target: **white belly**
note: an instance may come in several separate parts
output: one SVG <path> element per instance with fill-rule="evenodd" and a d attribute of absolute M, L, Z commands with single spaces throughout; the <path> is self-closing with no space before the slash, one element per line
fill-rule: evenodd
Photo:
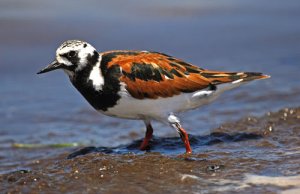
<path fill-rule="evenodd" d="M 104 114 L 117 117 L 131 119 L 149 119 L 154 120 L 163 121 L 167 118 L 170 113 L 174 113 L 181 112 L 196 108 L 204 104 L 206 104 L 215 99 L 214 97 L 216 93 L 215 91 L 210 91 L 205 90 L 192 93 L 184 93 L 171 97 L 166 98 L 148 99 L 137 99 L 132 97 L 126 92 L 120 92 L 121 98 L 117 103 L 117 105 L 113 107 L 108 109 Z"/>
<path fill-rule="evenodd" d="M 192 93 L 184 93 L 171 97 L 166 98 L 148 99 L 137 99 L 132 97 L 123 86 L 119 94 L 121 98 L 114 107 L 110 108 L 106 111 L 101 113 L 106 115 L 111 116 L 122 118 L 131 119 L 145 119 L 156 120 L 164 122 L 170 113 L 175 113 L 182 112 L 196 108 L 209 103 L 214 100 L 222 93 L 227 90 L 232 89 L 240 85 L 242 83 L 230 83 L 224 84 L 218 86 L 217 90 L 210 90 L 206 89 L 197 91 Z"/>

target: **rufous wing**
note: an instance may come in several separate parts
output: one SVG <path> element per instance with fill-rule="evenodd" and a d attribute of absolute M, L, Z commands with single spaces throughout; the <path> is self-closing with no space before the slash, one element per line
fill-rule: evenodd
<path fill-rule="evenodd" d="M 243 81 L 249 81 L 255 79 L 262 79 L 268 77 L 260 73 L 226 72 L 211 71 L 203 69 L 185 62 L 181 60 L 162 53 L 154 52 L 130 51 L 112 51 L 101 54 L 107 59 L 107 68 L 118 64 L 121 68 L 121 75 L 119 80 L 125 84 L 126 90 L 130 93 L 132 97 L 139 99 L 148 98 L 155 99 L 159 97 L 171 97 L 183 93 L 188 93 L 193 92 L 210 87 L 210 86 L 224 83 L 233 82 L 238 80 Z"/>

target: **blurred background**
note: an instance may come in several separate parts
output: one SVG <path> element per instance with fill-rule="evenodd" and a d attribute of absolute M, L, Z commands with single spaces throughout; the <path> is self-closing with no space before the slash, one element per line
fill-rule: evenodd
<path fill-rule="evenodd" d="M 36 72 L 54 59 L 57 47 L 64 41 L 70 39 L 81 39 L 91 43 L 99 52 L 113 49 L 152 50 L 161 52 L 171 55 L 207 69 L 233 71 L 256 71 L 271 75 L 271 79 L 254 82 L 226 93 L 214 103 L 191 112 L 181 115 L 183 124 L 189 133 L 196 135 L 208 133 L 223 123 L 251 115 L 257 116 L 283 108 L 299 106 L 300 94 L 299 78 L 300 74 L 300 0 L 283 0 L 264 1 L 258 0 L 245 1 L 233 0 L 164 0 L 141 1 L 137 0 L 114 0 L 60 1 L 56 0 L 48 1 L 29 0 L 25 1 L 9 0 L 1 0 L 0 5 L 0 141 L 0 158 L 3 162 L 10 155 L 4 152 L 13 143 L 49 143 L 78 142 L 86 145 L 105 146 L 115 146 L 128 143 L 135 139 L 141 139 L 144 134 L 143 123 L 139 121 L 130 121 L 106 117 L 96 112 L 73 87 L 62 70 L 36 76 Z M 167 126 L 155 123 L 155 136 L 177 136 L 177 133 Z"/>

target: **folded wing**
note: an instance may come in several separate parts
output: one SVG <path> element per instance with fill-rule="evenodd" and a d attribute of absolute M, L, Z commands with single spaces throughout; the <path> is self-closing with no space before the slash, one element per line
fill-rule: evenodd
<path fill-rule="evenodd" d="M 135 98 L 139 99 L 148 98 L 155 99 L 159 97 L 171 97 L 183 93 L 189 93 L 210 87 L 215 89 L 214 85 L 231 82 L 251 81 L 250 80 L 267 78 L 269 76 L 262 75 L 261 73 L 239 72 L 222 72 L 206 70 L 192 65 L 176 58 L 161 53 L 153 52 L 129 51 L 110 51 L 112 52 L 102 53 L 103 59 L 107 60 L 107 68 L 115 65 L 119 65 L 121 69 L 121 75 L 119 80 L 124 83 L 127 91 Z"/>

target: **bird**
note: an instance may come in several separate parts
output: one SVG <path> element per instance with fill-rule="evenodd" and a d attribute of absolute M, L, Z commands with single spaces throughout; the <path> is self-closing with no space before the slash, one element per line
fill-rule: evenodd
<path fill-rule="evenodd" d="M 146 127 L 146 131 L 145 136 L 140 146 L 140 150 L 145 150 L 149 149 L 149 142 L 153 135 L 153 129 L 151 122 L 156 121 L 167 124 L 176 130 L 179 134 L 185 147 L 185 154 L 192 154 L 192 149 L 190 145 L 188 133 L 183 127 L 177 115 L 179 113 L 191 110 L 207 104 L 213 101 L 225 91 L 235 88 L 250 81 L 269 78 L 271 76 L 256 72 L 231 72 L 208 70 L 183 61 L 182 60 L 160 52 L 150 51 L 124 50 L 115 50 L 102 52 L 98 52 L 90 43 L 80 40 L 67 40 L 60 45 L 56 51 L 56 57 L 54 61 L 44 68 L 40 70 L 37 74 L 41 74 L 58 69 L 62 69 L 68 76 L 73 85 L 89 103 L 93 108 L 107 116 L 135 120 L 142 120 Z"/>

